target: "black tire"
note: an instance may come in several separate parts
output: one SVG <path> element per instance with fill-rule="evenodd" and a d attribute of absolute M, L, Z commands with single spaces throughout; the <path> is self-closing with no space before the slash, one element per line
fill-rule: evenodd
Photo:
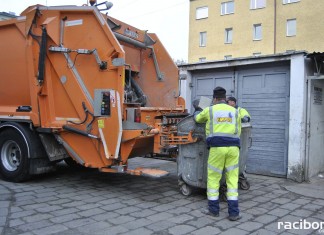
<path fill-rule="evenodd" d="M 181 193 L 185 196 L 189 196 L 191 195 L 193 190 L 192 187 L 189 186 L 189 185 L 185 183 L 181 185 L 180 188 Z"/>
<path fill-rule="evenodd" d="M 240 189 L 245 190 L 249 190 L 250 189 L 250 185 L 248 181 L 246 180 L 241 180 L 240 179 L 239 184 Z"/>
<path fill-rule="evenodd" d="M 30 178 L 30 158 L 29 154 L 34 150 L 29 147 L 29 143 L 31 143 L 30 135 L 27 133 L 25 128 L 20 128 L 15 125 L 9 127 L 3 127 L 4 130 L 0 132 L 0 173 L 4 179 L 9 181 L 16 182 L 21 182 L 26 180 Z"/>

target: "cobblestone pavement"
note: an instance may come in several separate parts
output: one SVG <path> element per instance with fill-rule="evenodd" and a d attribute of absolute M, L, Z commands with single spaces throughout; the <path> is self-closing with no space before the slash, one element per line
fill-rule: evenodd
<path fill-rule="evenodd" d="M 222 201 L 220 217 L 216 218 L 203 215 L 200 211 L 206 205 L 207 201 L 204 190 L 199 190 L 187 198 L 179 192 L 176 173 L 176 163 L 172 162 L 148 159 L 143 159 L 149 165 L 168 170 L 172 173 L 165 178 L 153 179 L 148 177 L 101 173 L 95 170 L 74 170 L 61 163 L 57 172 L 47 175 L 39 176 L 28 182 L 16 184 L 0 180 L 0 235 L 23 234 L 34 234 L 38 235 L 55 234 L 108 234 L 134 234 L 138 235 L 155 234 L 165 235 L 170 234 L 200 234 L 204 235 L 221 234 L 324 234 L 324 230 L 316 229 L 288 229 L 289 222 L 298 222 L 297 227 L 304 219 L 315 228 L 320 222 L 324 222 L 324 200 L 305 196 L 286 190 L 283 186 L 288 180 L 252 175 L 247 176 L 252 187 L 247 191 L 240 190 L 240 207 L 243 218 L 233 223 L 227 219 L 227 204 Z M 278 229 L 279 222 L 285 222 L 285 228 Z"/>

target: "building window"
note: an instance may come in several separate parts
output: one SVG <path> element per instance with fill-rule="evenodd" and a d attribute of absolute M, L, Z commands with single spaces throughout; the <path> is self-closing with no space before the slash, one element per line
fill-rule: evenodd
<path fill-rule="evenodd" d="M 288 20 L 287 21 L 287 34 L 288 38 L 290 36 L 296 36 L 296 19 L 290 19 Z"/>
<path fill-rule="evenodd" d="M 233 35 L 233 29 L 231 28 L 226 28 L 225 31 L 225 43 L 232 43 Z"/>
<path fill-rule="evenodd" d="M 233 58 L 232 57 L 232 55 L 225 55 L 224 58 L 226 60 Z"/>
<path fill-rule="evenodd" d="M 253 40 L 261 40 L 262 38 L 262 25 L 260 24 L 254 24 L 253 27 Z"/>
<path fill-rule="evenodd" d="M 283 0 L 283 4 L 288 4 L 298 2 L 301 0 Z"/>
<path fill-rule="evenodd" d="M 225 2 L 221 3 L 221 15 L 231 14 L 234 13 L 234 2 L 232 1 L 227 1 L 229 2 Z"/>
<path fill-rule="evenodd" d="M 199 62 L 205 62 L 206 61 L 206 57 L 201 57 L 200 59 L 199 57 Z"/>
<path fill-rule="evenodd" d="M 199 45 L 201 47 L 206 47 L 207 37 L 207 32 L 200 32 L 200 36 Z"/>
<path fill-rule="evenodd" d="M 266 6 L 266 0 L 251 0 L 250 5 L 250 9 L 254 9 L 265 8 Z"/>
<path fill-rule="evenodd" d="M 204 7 L 202 7 L 196 8 L 196 20 L 201 19 L 208 18 L 208 7 L 206 6 Z"/>

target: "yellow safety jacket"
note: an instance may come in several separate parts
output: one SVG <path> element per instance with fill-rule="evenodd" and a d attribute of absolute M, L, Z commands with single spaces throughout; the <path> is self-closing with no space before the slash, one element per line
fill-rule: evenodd
<path fill-rule="evenodd" d="M 197 123 L 206 123 L 206 142 L 209 147 L 213 147 L 240 146 L 240 125 L 239 127 L 241 117 L 238 110 L 232 106 L 228 105 L 224 102 L 206 108 L 201 112 L 194 117 Z"/>

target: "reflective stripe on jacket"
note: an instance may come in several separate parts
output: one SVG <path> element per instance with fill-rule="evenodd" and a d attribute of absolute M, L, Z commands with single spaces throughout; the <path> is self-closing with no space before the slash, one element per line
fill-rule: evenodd
<path fill-rule="evenodd" d="M 238 146 L 240 146 L 240 141 L 239 118 L 241 118 L 237 109 L 228 105 L 225 103 L 221 103 L 205 108 L 202 112 L 195 116 L 195 121 L 199 123 L 206 123 L 206 137 L 207 137 L 206 141 L 208 146 L 213 147 Z"/>

